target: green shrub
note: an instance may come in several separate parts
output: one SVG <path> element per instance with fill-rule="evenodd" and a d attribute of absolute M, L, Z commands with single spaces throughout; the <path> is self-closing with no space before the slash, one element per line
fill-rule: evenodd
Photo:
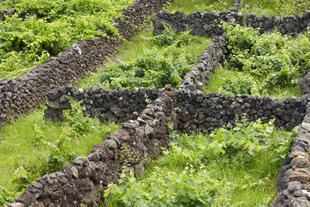
<path fill-rule="evenodd" d="M 287 15 L 295 15 L 296 13 L 303 14 L 308 10 L 309 10 L 310 6 L 310 1 L 308 0 L 292 0 L 288 1 L 284 0 L 277 0 L 275 1 L 276 5 L 276 8 L 283 12 L 282 13 L 282 14 Z"/>
<path fill-rule="evenodd" d="M 151 38 L 150 39 L 152 43 L 158 46 L 164 46 L 175 45 L 176 47 L 180 47 L 191 44 L 196 43 L 200 41 L 198 37 L 196 36 L 190 35 L 190 31 L 182 32 L 178 33 L 173 30 L 170 26 L 166 25 L 164 25 L 165 28 L 163 33 L 159 35 L 155 36 Z"/>
<path fill-rule="evenodd" d="M 0 205 L 3 206 L 6 204 L 11 202 L 15 200 L 20 194 L 21 193 L 16 193 L 7 191 L 4 187 L 0 187 Z"/>
<path fill-rule="evenodd" d="M 267 94 L 282 87 L 294 87 L 298 85 L 298 80 L 307 73 L 310 66 L 310 44 L 309 33 L 299 36 L 295 38 L 281 35 L 277 32 L 260 35 L 258 31 L 250 28 L 237 25 L 233 27 L 225 23 L 224 27 L 227 32 L 227 37 L 228 47 L 230 54 L 224 68 L 240 70 L 252 76 L 260 94 Z"/>
<path fill-rule="evenodd" d="M 225 81 L 223 85 L 223 89 L 229 93 L 236 94 L 250 94 L 252 93 L 251 90 L 253 86 L 253 83 L 251 81 L 247 80 L 236 80 L 238 81 L 225 80 Z"/>
<path fill-rule="evenodd" d="M 163 88 L 166 84 L 170 84 L 174 87 L 176 87 L 181 83 L 184 76 L 190 69 L 190 63 L 186 60 L 182 54 L 175 54 L 175 58 L 171 53 L 160 54 L 157 50 L 147 52 L 143 57 L 138 58 L 131 62 L 116 64 L 104 69 L 104 71 L 100 78 L 101 85 L 109 89 L 115 89 L 140 87 L 157 88 Z"/>
<path fill-rule="evenodd" d="M 178 87 L 181 83 L 185 74 L 190 71 L 190 70 L 196 62 L 201 54 L 198 53 L 204 48 L 200 45 L 205 41 L 203 38 L 190 35 L 189 32 L 175 33 L 171 28 L 167 27 L 164 33 L 161 35 L 153 37 L 147 37 L 143 39 L 143 44 L 147 44 L 151 47 L 143 50 L 142 54 L 136 54 L 136 57 L 117 64 L 113 64 L 103 69 L 100 73 L 100 77 L 97 84 L 92 87 L 98 87 L 102 86 L 108 89 L 116 89 L 127 88 L 131 89 L 135 87 L 162 88 L 167 84 L 170 84 L 174 87 Z"/>

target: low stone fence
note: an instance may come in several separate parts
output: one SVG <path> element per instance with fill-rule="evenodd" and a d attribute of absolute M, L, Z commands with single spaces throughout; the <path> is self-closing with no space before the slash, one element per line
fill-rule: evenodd
<path fill-rule="evenodd" d="M 310 161 L 309 157 L 310 143 L 310 117 L 309 104 L 308 107 L 307 113 L 299 129 L 298 134 L 291 143 L 289 153 L 286 157 L 285 163 L 280 172 L 278 176 L 276 185 L 279 193 L 272 203 L 270 207 L 303 206 L 310 206 L 310 190 L 309 186 L 310 182 Z"/>
<path fill-rule="evenodd" d="M 288 99 L 284 103 L 265 97 L 252 97 L 245 95 L 230 96 L 215 94 L 202 95 L 200 91 L 193 92 L 183 89 L 177 90 L 168 85 L 163 90 L 157 90 L 140 89 L 131 91 L 127 90 L 118 91 L 111 91 L 116 100 L 124 94 L 135 94 L 139 96 L 129 96 L 128 100 L 143 99 L 145 93 L 154 97 L 149 105 L 136 105 L 143 108 L 136 120 L 130 120 L 122 124 L 122 129 L 104 139 L 103 143 L 94 146 L 94 150 L 86 157 L 80 157 L 75 159 L 71 168 L 67 167 L 58 172 L 47 175 L 28 187 L 24 193 L 9 207 L 50 206 L 78 206 L 82 204 L 89 206 L 96 206 L 104 201 L 104 191 L 109 184 L 117 181 L 124 165 L 128 163 L 138 176 L 143 175 L 145 161 L 160 154 L 162 147 L 167 147 L 169 143 L 168 117 L 170 117 L 175 129 L 184 132 L 200 131 L 209 132 L 216 128 L 224 126 L 232 128 L 235 121 L 241 118 L 245 112 L 250 121 L 260 119 L 267 121 L 275 118 L 277 126 L 284 126 L 289 129 L 301 123 L 306 110 L 305 102 L 309 99 L 305 96 L 299 99 Z M 83 91 L 71 88 L 49 94 L 48 105 L 61 105 L 68 98 L 66 94 L 71 95 L 82 102 L 86 107 L 86 113 L 97 114 L 97 108 L 103 100 L 111 98 L 110 104 L 117 103 L 112 100 L 114 97 L 102 98 L 110 93 L 101 89 L 91 91 L 87 90 Z M 94 99 L 96 95 L 104 95 L 100 98 Z M 113 111 L 112 106 L 109 111 Z M 54 104 L 51 103 L 54 98 Z"/>
<path fill-rule="evenodd" d="M 90 72 L 96 70 L 96 68 L 104 63 L 106 56 L 109 56 L 116 52 L 122 42 L 119 38 L 114 37 L 109 39 L 105 38 L 82 40 L 75 44 L 64 52 L 52 58 L 45 63 L 38 66 L 24 75 L 15 79 L 10 79 L 0 80 L 0 127 L 5 123 L 22 115 L 39 106 L 45 98 L 46 93 L 58 88 L 77 82 L 77 80 L 85 76 Z M 170 0 L 135 0 L 123 13 L 123 17 L 115 22 L 120 34 L 128 40 L 134 34 L 148 17 L 155 12 L 157 12 Z"/>
<path fill-rule="evenodd" d="M 302 16 L 297 15 L 293 16 L 286 16 L 282 18 L 277 16 L 258 16 L 254 14 L 246 14 L 234 12 L 224 12 L 216 13 L 200 12 L 196 12 L 192 14 L 186 14 L 178 12 L 173 14 L 166 12 L 162 12 L 157 14 L 155 18 L 153 18 L 154 34 L 161 34 L 165 28 L 163 24 L 167 24 L 179 32 L 187 30 L 190 30 L 193 35 L 207 35 L 212 37 L 220 35 L 224 32 L 219 26 L 222 21 L 232 23 L 230 24 L 235 24 L 235 23 L 259 29 L 260 33 L 270 32 L 274 30 L 278 30 L 283 35 L 287 34 L 291 34 L 295 35 L 307 31 L 310 21 L 310 10 Z"/>
<path fill-rule="evenodd" d="M 85 111 L 84 114 L 94 118 L 98 118 L 101 122 L 108 120 L 120 123 L 130 120 L 135 120 L 138 116 L 146 107 L 149 104 L 158 98 L 163 89 L 156 89 L 136 88 L 132 90 L 125 89 L 121 90 L 113 90 L 111 91 L 100 88 L 96 90 L 90 89 L 78 89 L 71 87 L 67 87 L 47 94 L 45 114 L 45 119 L 51 121 L 64 121 L 65 119 L 62 110 L 71 109 L 70 98 L 77 102 L 81 102 L 81 105 L 85 107 Z"/>
<path fill-rule="evenodd" d="M 153 103 L 148 105 L 139 116 L 137 120 L 130 120 L 122 125 L 122 129 L 116 132 L 112 135 L 107 136 L 101 144 L 95 145 L 93 151 L 86 157 L 79 157 L 74 160 L 72 167 L 64 167 L 61 171 L 46 175 L 33 184 L 27 187 L 26 191 L 13 203 L 7 206 L 14 207 L 49 206 L 77 207 L 82 204 L 88 206 L 97 206 L 104 201 L 104 191 L 111 182 L 117 182 L 124 165 L 129 165 L 137 175 L 142 175 L 144 171 L 144 165 L 148 159 L 153 158 L 160 154 L 162 147 L 167 147 L 169 142 L 169 131 L 166 114 L 170 112 L 174 105 L 174 99 L 171 98 L 171 93 L 175 93 L 171 89 L 167 88 Z"/>
<path fill-rule="evenodd" d="M 255 97 L 247 95 L 240 95 L 232 96 L 214 93 L 210 93 L 204 96 L 200 91 L 191 92 L 187 90 L 179 90 L 176 96 L 175 121 L 175 126 L 177 130 L 184 132 L 190 133 L 196 130 L 206 132 L 210 132 L 217 128 L 224 127 L 230 129 L 234 127 L 236 122 L 240 120 L 244 115 L 250 121 L 255 121 L 260 119 L 265 123 L 275 118 L 275 125 L 278 127 L 283 127 L 290 130 L 301 123 L 306 112 L 306 108 L 308 99 L 308 95 L 297 99 L 288 99 L 282 102 L 276 99 L 272 99 L 268 97 Z"/>
<path fill-rule="evenodd" d="M 214 37 L 212 41 L 208 47 L 204 50 L 202 55 L 200 57 L 197 66 L 193 67 L 190 72 L 189 72 L 185 75 L 184 80 L 179 88 L 183 89 L 187 89 L 193 91 L 198 90 L 202 90 L 204 84 L 208 85 L 209 78 L 211 74 L 215 69 L 219 67 L 221 63 L 225 60 L 225 56 L 227 52 L 226 45 L 227 45 L 225 37 L 225 35 L 221 36 L 218 36 Z"/>

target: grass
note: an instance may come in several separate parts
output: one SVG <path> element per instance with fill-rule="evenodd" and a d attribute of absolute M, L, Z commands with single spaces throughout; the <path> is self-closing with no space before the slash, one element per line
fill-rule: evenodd
<path fill-rule="evenodd" d="M 229 80 L 233 81 L 242 80 L 247 80 L 255 83 L 252 77 L 244 72 L 235 70 L 229 70 L 225 68 L 221 67 L 219 67 L 212 73 L 211 73 L 209 82 L 208 86 L 205 86 L 203 92 L 205 94 L 213 92 L 231 95 L 235 95 L 235 94 L 231 92 L 224 89 L 224 87 L 225 81 Z M 276 98 L 282 101 L 290 97 L 299 97 L 302 95 L 302 91 L 299 85 L 297 85 L 293 87 L 292 86 L 288 86 L 279 88 L 273 91 L 268 91 L 268 93 L 259 93 L 258 91 L 254 91 L 251 95 L 256 96 L 267 96 L 271 97 Z"/>
<path fill-rule="evenodd" d="M 174 132 L 171 135 L 171 148 L 164 153 L 158 160 L 154 160 L 149 164 L 145 175 L 141 178 L 135 178 L 133 175 L 127 179 L 122 175 L 119 186 L 111 184 L 106 195 L 106 206 L 130 207 L 141 206 L 202 206 L 206 207 L 241 206 L 247 207 L 262 206 L 268 206 L 277 193 L 275 182 L 277 176 L 283 163 L 284 156 L 287 152 L 290 141 L 295 133 L 280 130 L 275 128 L 272 122 L 263 125 L 260 121 L 252 123 L 244 122 L 231 131 L 224 129 L 217 130 L 209 135 L 198 133 L 190 135 L 185 134 L 181 135 Z M 127 184 L 123 183 L 127 180 Z"/>
<path fill-rule="evenodd" d="M 112 65 L 113 64 L 133 60 L 138 57 L 143 55 L 145 50 L 145 49 L 151 47 L 151 42 L 146 39 L 152 37 L 152 32 L 151 32 L 149 27 L 148 27 L 144 29 L 144 31 L 137 34 L 129 41 L 122 45 L 118 52 L 112 57 L 107 59 L 107 63 L 103 66 L 105 67 L 98 68 L 96 72 L 92 73 L 87 77 L 83 79 L 79 80 L 78 87 L 84 88 L 91 87 L 98 87 L 98 84 L 100 77 L 104 71 L 105 68 Z"/>
<path fill-rule="evenodd" d="M 43 107 L 40 109 L 36 110 L 29 115 L 21 118 L 14 122 L 3 127 L 0 133 L 1 140 L 0 143 L 0 185 L 4 187 L 6 191 L 13 192 L 19 191 L 25 185 L 34 181 L 42 175 L 37 174 L 36 170 L 26 172 L 30 165 L 33 168 L 44 166 L 44 163 L 48 162 L 47 158 L 56 154 L 65 158 L 66 154 L 64 153 L 72 153 L 69 155 L 78 156 L 85 156 L 91 151 L 94 144 L 100 143 L 105 136 L 119 129 L 119 125 L 112 123 L 107 123 L 103 125 L 99 120 L 95 119 L 86 118 L 82 120 L 78 121 L 82 116 L 81 114 L 77 115 L 74 115 L 73 121 L 69 121 L 65 123 L 59 123 L 47 122 L 43 120 Z M 83 124 L 87 129 L 86 131 L 80 132 L 77 124 Z M 62 140 L 62 137 L 64 142 L 63 146 L 57 146 L 56 144 L 58 140 Z M 63 149 L 69 150 L 66 152 L 59 152 L 56 150 L 65 150 Z M 46 169 L 49 171 L 53 171 L 58 169 Z M 20 183 L 23 178 L 24 183 Z"/>

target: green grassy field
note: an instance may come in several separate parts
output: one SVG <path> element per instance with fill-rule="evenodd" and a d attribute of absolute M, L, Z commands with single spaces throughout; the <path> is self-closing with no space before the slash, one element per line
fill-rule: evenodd
<path fill-rule="evenodd" d="M 76 110 L 73 116 L 69 116 L 67 123 L 55 123 L 43 121 L 43 105 L 40 110 L 33 111 L 30 115 L 23 117 L 12 123 L 4 126 L 0 132 L 0 187 L 0 204 L 1 206 L 8 202 L 12 202 L 14 198 L 30 184 L 45 174 L 59 170 L 65 165 L 71 165 L 71 160 L 78 156 L 86 156 L 92 149 L 93 145 L 102 142 L 104 137 L 119 129 L 119 125 L 112 123 L 101 124 L 98 119 L 92 119 L 83 117 L 81 109 Z"/>
<path fill-rule="evenodd" d="M 173 87 L 178 87 L 181 83 L 185 74 L 191 70 L 197 62 L 199 57 L 211 41 L 211 38 L 192 36 L 187 33 L 177 34 L 172 31 L 167 32 L 162 35 L 155 37 L 153 37 L 152 33 L 148 27 L 142 32 L 137 35 L 129 42 L 125 44 L 120 50 L 103 68 L 99 68 L 97 72 L 80 81 L 78 85 L 80 87 L 92 87 L 94 88 L 103 87 L 107 89 L 116 89 L 127 88 L 131 89 L 135 87 L 159 88 L 163 88 L 165 84 L 172 84 Z"/>

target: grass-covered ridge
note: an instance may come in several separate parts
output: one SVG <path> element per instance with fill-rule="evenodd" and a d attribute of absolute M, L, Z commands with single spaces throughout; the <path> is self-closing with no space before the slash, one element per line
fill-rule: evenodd
<path fill-rule="evenodd" d="M 283 163 L 284 158 L 288 150 L 289 144 L 293 137 L 294 132 L 288 132 L 281 130 L 275 128 L 272 122 L 263 124 L 259 121 L 250 123 L 244 121 L 231 131 L 224 129 L 219 129 L 213 132 L 209 135 L 198 133 L 190 135 L 185 134 L 181 135 L 173 132 L 170 137 L 172 141 L 169 150 L 164 151 L 164 155 L 157 160 L 152 161 L 149 165 L 144 177 L 137 179 L 132 174 L 128 179 L 125 175 L 128 171 L 124 173 L 121 177 L 119 186 L 111 184 L 106 193 L 106 206 L 112 207 L 157 206 L 179 206 L 183 207 L 194 206 L 212 207 L 235 206 L 268 206 L 277 193 L 275 182 L 278 173 Z"/>
<path fill-rule="evenodd" d="M 114 19 L 120 16 L 123 9 L 134 0 L 121 0 L 117 1 L 109 0 L 72 0 L 68 1 L 60 0 L 49 0 L 45 1 L 39 0 L 8 0 L 0 3 L 0 9 L 4 8 L 12 10 L 16 9 L 19 14 L 16 14 L 11 17 L 7 17 L 5 21 L 0 21 L 0 79 L 11 78 L 22 75 L 27 71 L 39 64 L 43 63 L 51 57 L 63 51 L 81 38 L 86 39 L 91 37 L 108 36 L 114 36 L 118 34 L 117 30 L 114 26 Z M 21 13 L 26 13 L 26 19 L 18 18 Z"/>

